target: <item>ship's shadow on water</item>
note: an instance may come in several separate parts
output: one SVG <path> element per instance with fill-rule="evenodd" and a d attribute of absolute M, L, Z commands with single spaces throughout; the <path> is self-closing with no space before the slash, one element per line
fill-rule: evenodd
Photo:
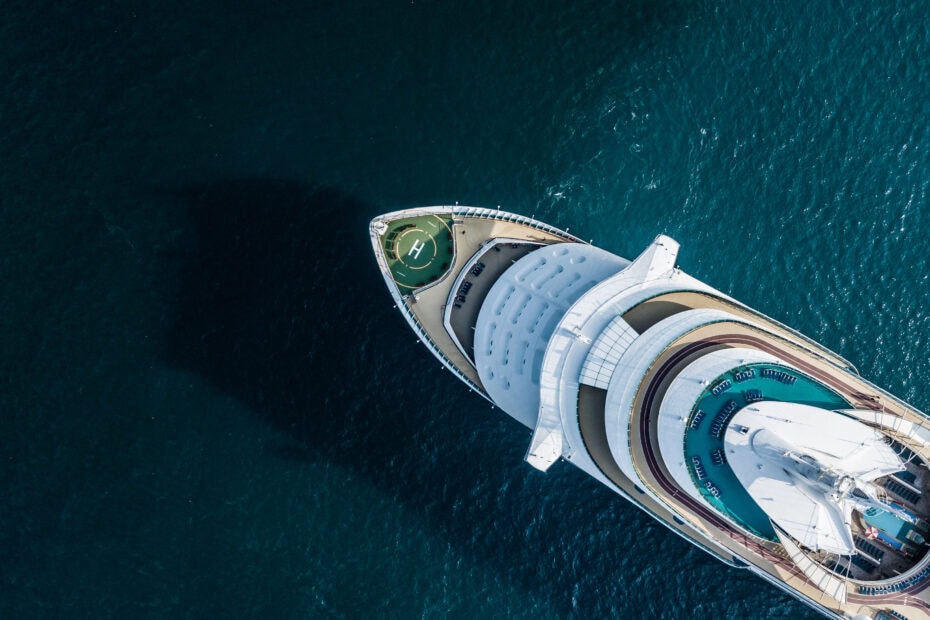
<path fill-rule="evenodd" d="M 367 223 L 379 210 L 337 190 L 290 181 L 257 179 L 233 181 L 181 190 L 195 234 L 184 257 L 175 320 L 166 351 L 169 363 L 197 373 L 243 404 L 286 436 L 269 456 L 304 461 L 326 459 L 358 473 L 417 513 L 457 551 L 489 566 L 519 587 L 549 599 L 560 615 L 613 615 L 617 599 L 631 595 L 637 579 L 624 568 L 630 528 L 650 536 L 660 527 L 583 475 L 562 465 L 546 476 L 531 473 L 521 459 L 529 433 L 472 395 L 423 351 L 393 306 L 375 263 L 368 238 Z M 680 554 L 684 562 L 701 562 L 688 545 L 663 532 L 657 535 L 666 554 Z"/>

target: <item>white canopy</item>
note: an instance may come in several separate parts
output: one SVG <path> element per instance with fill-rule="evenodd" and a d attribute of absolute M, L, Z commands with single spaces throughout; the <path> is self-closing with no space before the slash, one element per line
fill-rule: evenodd
<path fill-rule="evenodd" d="M 881 434 L 856 420 L 836 412 L 796 403 L 765 401 L 745 407 L 734 416 L 726 431 L 725 440 L 728 461 L 735 474 L 754 500 L 776 524 L 807 548 L 847 555 L 854 553 L 855 549 L 849 525 L 852 510 L 879 504 L 872 480 L 903 469 L 903 464 Z"/>

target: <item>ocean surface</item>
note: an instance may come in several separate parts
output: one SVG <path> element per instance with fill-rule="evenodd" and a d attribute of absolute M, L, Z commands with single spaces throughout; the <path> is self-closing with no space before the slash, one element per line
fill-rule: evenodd
<path fill-rule="evenodd" d="M 760 580 L 714 561 L 564 462 L 543 475 L 522 462 L 530 433 L 463 387 L 421 347 L 393 306 L 371 255 L 366 223 L 375 214 L 409 206 L 461 202 L 533 215 L 631 259 L 662 231 L 680 240 L 682 269 L 828 345 L 854 362 L 866 377 L 924 410 L 930 409 L 930 307 L 928 258 L 930 159 L 930 32 L 923 2 L 515 2 L 511 1 L 227 2 L 7 1 L 0 24 L 0 584 L 0 618 L 807 618 L 811 610 Z"/>

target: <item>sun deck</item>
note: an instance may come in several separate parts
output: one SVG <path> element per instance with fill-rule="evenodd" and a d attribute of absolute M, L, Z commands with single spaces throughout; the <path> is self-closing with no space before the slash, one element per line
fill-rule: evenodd
<path fill-rule="evenodd" d="M 776 537 L 768 516 L 753 500 L 727 464 L 723 438 L 726 426 L 735 413 L 749 404 L 763 400 L 792 402 L 830 409 L 841 409 L 851 406 L 832 390 L 813 380 L 790 369 L 771 364 L 752 364 L 738 367 L 719 376 L 707 379 L 707 387 L 701 394 L 687 421 L 685 440 L 685 462 L 693 481 L 708 502 L 758 536 L 775 541 Z"/>
<path fill-rule="evenodd" d="M 656 489 L 685 513 L 694 515 L 698 523 L 716 532 L 713 536 L 730 546 L 729 539 L 755 556 L 752 561 L 761 567 L 769 566 L 783 580 L 814 597 L 822 596 L 816 588 L 812 589 L 807 577 L 801 577 L 794 562 L 780 557 L 781 551 L 762 540 L 752 541 L 736 531 L 729 524 L 695 501 L 680 493 L 658 457 L 658 447 L 654 442 L 656 407 L 661 397 L 663 378 L 688 361 L 687 352 L 724 344 L 751 345 L 772 353 L 800 368 L 821 382 L 844 401 L 851 402 L 880 404 L 887 411 L 894 411 L 894 415 L 918 421 L 919 414 L 881 392 L 854 374 L 841 371 L 818 357 L 803 352 L 797 345 L 744 325 L 717 323 L 697 330 L 669 349 L 644 382 L 631 421 L 632 450 L 637 467 L 649 486 Z M 877 571 L 868 574 L 855 570 L 847 571 L 841 563 L 832 567 L 827 563 L 828 557 L 812 554 L 812 558 L 824 565 L 822 571 L 839 568 L 841 578 L 889 579 L 894 582 L 894 577 Z M 850 585 L 848 601 L 869 602 L 860 593 L 872 597 L 887 596 L 891 590 L 869 590 L 867 586 Z M 896 591 L 924 590 L 929 573 L 919 580 L 909 580 Z M 912 567 L 919 558 L 901 559 L 896 562 L 899 571 Z M 864 528 L 854 527 L 854 532 L 862 532 Z M 713 417 L 703 420 L 705 425 Z"/>
<path fill-rule="evenodd" d="M 709 433 L 717 415 L 726 410 L 732 399 L 737 409 L 757 399 L 799 402 L 832 410 L 853 407 L 878 411 L 894 420 L 908 420 L 921 427 L 927 423 L 922 415 L 859 377 L 850 363 L 762 317 L 769 332 L 738 323 L 715 323 L 704 326 L 671 344 L 649 370 L 639 389 L 629 426 L 634 462 L 645 479 L 634 484 L 620 472 L 606 444 L 603 425 L 605 391 L 582 384 L 578 394 L 578 422 L 586 449 L 603 474 L 624 490 L 635 489 L 631 496 L 640 504 L 653 505 L 637 486 L 643 484 L 666 500 L 720 545 L 816 600 L 823 596 L 822 587 L 805 575 L 775 536 L 747 537 L 708 506 L 696 503 L 678 488 L 661 460 L 655 439 L 657 408 L 672 376 L 698 356 L 725 347 L 754 347 L 804 369 L 806 373 L 792 375 L 777 364 L 754 365 L 752 375 L 740 366 L 725 376 L 709 377 L 706 391 L 695 410 L 706 411 L 695 431 Z M 925 596 L 928 573 L 902 579 L 894 577 L 927 561 L 923 550 L 915 555 L 886 552 L 879 567 L 867 565 L 866 551 L 861 550 L 854 560 L 870 571 L 842 562 L 830 563 L 831 558 L 805 551 L 821 568 L 808 568 L 821 579 L 838 579 L 843 585 L 845 609 L 865 611 L 868 605 L 884 606 L 910 598 L 912 604 L 930 610 L 926 602 L 916 601 L 910 591 Z M 700 456 L 704 480 L 711 480 L 719 498 L 709 489 L 705 496 L 725 507 L 726 515 L 746 513 L 743 519 L 762 535 L 767 519 L 744 490 L 742 501 L 738 499 L 739 483 L 727 484 L 726 457 L 708 436 L 689 446 Z M 639 316 L 630 317 L 641 331 L 682 309 L 707 302 L 756 321 L 761 316 L 728 301 L 693 293 L 670 293 L 651 309 L 638 308 Z M 909 485 L 923 489 L 917 502 L 910 505 L 917 514 L 927 514 L 927 472 L 915 445 L 898 433 L 903 442 L 896 450 L 910 461 L 903 481 L 896 476 L 876 482 L 905 496 L 914 492 Z M 866 523 L 852 523 L 857 540 L 867 540 Z M 664 512 L 667 525 L 679 529 L 678 517 Z M 891 550 L 880 529 L 875 546 Z M 901 495 L 888 494 L 889 498 L 902 501 Z M 688 440 L 701 437 L 688 432 Z M 923 536 L 924 529 L 918 527 L 917 536 Z M 869 587 L 868 582 L 883 584 Z"/>

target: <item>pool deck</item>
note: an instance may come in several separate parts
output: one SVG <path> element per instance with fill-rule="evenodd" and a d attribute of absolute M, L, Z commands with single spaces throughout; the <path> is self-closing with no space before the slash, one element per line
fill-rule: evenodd
<path fill-rule="evenodd" d="M 752 347 L 772 353 L 820 381 L 845 399 L 861 407 L 883 407 L 886 412 L 926 425 L 928 421 L 917 412 L 852 373 L 844 371 L 796 343 L 743 324 L 723 322 L 704 326 L 681 338 L 661 356 L 645 379 L 635 401 L 630 425 L 632 454 L 635 466 L 647 485 L 660 495 L 666 497 L 681 514 L 691 515 L 694 524 L 722 545 L 750 561 L 765 571 L 818 601 L 829 597 L 811 583 L 779 545 L 746 534 L 738 530 L 721 516 L 680 490 L 659 456 L 656 429 L 659 405 L 670 376 L 691 358 L 708 347 L 722 345 Z M 857 594 L 855 586 L 851 586 L 846 600 L 834 603 L 853 614 L 868 611 L 871 605 L 883 605 L 905 602 L 920 609 L 926 618 L 930 618 L 927 584 L 929 577 L 899 592 L 876 596 Z M 925 458 L 930 458 L 930 449 L 913 446 L 908 446 Z M 913 607 L 906 611 L 912 615 L 918 610 Z"/>
<path fill-rule="evenodd" d="M 603 416 L 606 391 L 581 385 L 578 403 L 579 424 L 586 448 L 604 475 L 645 510 L 674 530 L 725 561 L 734 556 L 753 565 L 772 581 L 786 583 L 813 600 L 850 615 L 865 614 L 871 617 L 883 609 L 893 609 L 911 618 L 930 618 L 930 569 L 920 570 L 921 577 L 911 583 L 902 583 L 897 591 L 859 591 L 858 583 L 850 580 L 844 601 L 835 601 L 805 575 L 780 543 L 752 535 L 737 528 L 721 515 L 679 488 L 659 455 L 657 421 L 661 398 L 677 371 L 708 351 L 730 346 L 759 348 L 793 364 L 847 401 L 862 409 L 871 408 L 928 426 L 928 420 L 920 413 L 859 377 L 840 356 L 821 355 L 806 339 L 794 337 L 789 329 L 773 334 L 741 323 L 723 322 L 706 325 L 684 336 L 670 346 L 647 373 L 636 396 L 629 428 L 634 465 L 643 480 L 631 481 L 617 467 L 606 445 Z M 644 481 L 650 490 L 668 501 L 676 509 L 673 513 L 637 488 Z M 913 446 L 910 441 L 907 446 L 923 458 L 930 460 L 930 447 Z M 696 528 L 714 542 L 696 538 L 692 528 Z M 921 567 L 930 563 L 930 553 L 918 562 Z M 686 517 L 687 523 L 681 521 L 676 514 Z"/>
<path fill-rule="evenodd" d="M 694 482 L 707 501 L 757 535 L 770 540 L 776 540 L 768 515 L 755 503 L 725 461 L 723 433 L 711 434 L 718 416 L 729 419 L 743 407 L 757 400 L 772 400 L 805 404 L 830 409 L 845 409 L 851 405 L 826 387 L 786 368 L 769 363 L 753 363 L 735 368 L 719 376 L 709 378 L 708 388 L 703 391 L 689 417 L 685 437 L 685 461 Z M 767 369 L 783 372 L 795 378 L 791 385 L 764 374 Z M 707 485 L 708 481 L 720 492 L 714 497 Z M 716 385 L 727 386 L 716 394 L 711 390 Z M 703 415 L 699 422 L 693 423 L 699 410 Z"/>

